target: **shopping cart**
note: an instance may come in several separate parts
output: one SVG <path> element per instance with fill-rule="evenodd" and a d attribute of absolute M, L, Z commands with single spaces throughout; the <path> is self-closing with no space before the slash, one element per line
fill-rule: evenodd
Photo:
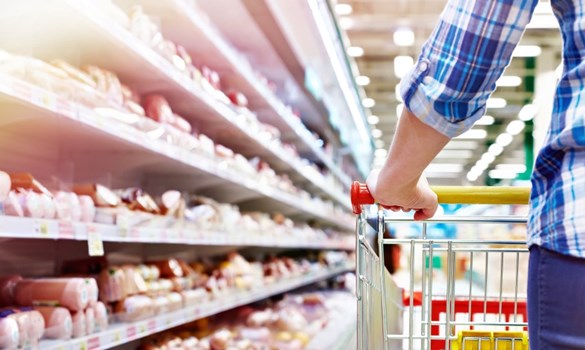
<path fill-rule="evenodd" d="M 487 225 L 525 225 L 526 218 L 518 216 L 445 216 L 421 222 L 421 237 L 414 239 L 399 239 L 385 238 L 383 234 L 385 225 L 391 223 L 412 222 L 412 218 L 385 218 L 383 210 L 377 210 L 377 215 L 373 218 L 362 212 L 362 205 L 371 205 L 375 202 L 365 185 L 354 181 L 351 192 L 354 213 L 359 214 L 357 225 L 358 242 L 357 249 L 358 349 L 376 350 L 380 349 L 461 350 L 523 350 L 528 348 L 525 284 L 525 270 L 528 256 L 525 240 L 482 240 L 477 238 L 465 239 L 431 239 L 427 233 L 429 226 L 438 223 L 446 223 L 470 226 L 478 224 Z M 508 187 L 433 187 L 441 203 L 480 204 L 527 204 L 530 189 Z M 384 245 L 402 245 L 408 258 L 408 285 L 404 288 L 399 288 L 384 266 Z M 378 254 L 368 242 L 367 233 L 373 221 L 377 233 Z M 444 262 L 438 270 L 437 261 Z"/>

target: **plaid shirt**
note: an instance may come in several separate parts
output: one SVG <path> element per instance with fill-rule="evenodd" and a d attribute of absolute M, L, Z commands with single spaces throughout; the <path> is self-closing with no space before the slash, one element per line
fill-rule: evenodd
<path fill-rule="evenodd" d="M 447 136 L 454 137 L 469 129 L 485 112 L 487 99 L 495 89 L 495 83 L 511 60 L 512 52 L 519 41 L 538 1 L 534 0 L 495 0 L 483 1 L 449 0 L 437 26 L 424 47 L 415 67 L 402 79 L 401 94 L 408 109 L 421 120 Z M 544 146 L 537 158 L 532 179 L 531 210 L 528 227 L 528 242 L 564 254 L 585 257 L 585 64 L 585 4 L 581 1 L 552 1 L 553 10 L 559 21 L 564 40 L 564 71 L 557 88 L 551 124 Z"/>

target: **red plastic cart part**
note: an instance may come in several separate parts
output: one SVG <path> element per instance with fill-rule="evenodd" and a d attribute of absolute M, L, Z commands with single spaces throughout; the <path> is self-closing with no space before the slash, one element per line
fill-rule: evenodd
<path fill-rule="evenodd" d="M 352 184 L 350 192 L 353 212 L 355 214 L 361 214 L 362 210 L 362 205 L 370 205 L 376 203 L 370 192 L 366 184 L 363 184 L 355 180 Z"/>

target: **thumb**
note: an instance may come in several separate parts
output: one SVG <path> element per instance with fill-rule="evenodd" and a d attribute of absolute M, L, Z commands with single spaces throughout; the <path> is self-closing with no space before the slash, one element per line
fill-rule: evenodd
<path fill-rule="evenodd" d="M 437 205 L 432 206 L 434 207 L 428 208 L 420 209 L 415 212 L 414 216 L 414 220 L 419 221 L 426 220 L 432 218 L 435 214 L 437 210 Z"/>

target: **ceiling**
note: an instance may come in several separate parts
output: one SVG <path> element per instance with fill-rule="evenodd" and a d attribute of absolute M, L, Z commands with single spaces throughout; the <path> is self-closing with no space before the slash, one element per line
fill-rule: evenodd
<path fill-rule="evenodd" d="M 401 104 L 396 95 L 396 87 L 400 80 L 395 74 L 394 59 L 398 56 L 409 56 L 415 60 L 424 42 L 431 33 L 445 4 L 446 0 L 339 0 L 332 4 L 340 28 L 345 39 L 346 47 L 355 77 L 366 76 L 355 79 L 363 99 L 370 98 L 376 102 L 370 109 L 367 100 L 364 104 L 366 115 L 379 117 L 369 117 L 371 130 L 378 150 L 378 157 L 373 160 L 373 166 L 379 166 L 385 157 L 385 152 L 391 140 L 397 121 L 397 108 Z M 507 103 L 504 108 L 488 108 L 487 114 L 494 117 L 493 122 L 488 118 L 483 120 L 492 125 L 475 126 L 474 129 L 485 130 L 485 138 L 470 140 L 454 140 L 434 162 L 440 164 L 427 169 L 427 175 L 433 184 L 450 184 L 510 182 L 509 176 L 498 176 L 497 172 L 492 172 L 493 178 L 489 176 L 491 169 L 504 169 L 500 164 L 525 164 L 527 159 L 525 137 L 531 138 L 531 122 L 526 122 L 523 131 L 519 121 L 515 123 L 516 130 L 509 129 L 513 136 L 509 145 L 505 146 L 501 152 L 494 146 L 493 155 L 499 154 L 492 160 L 487 151 L 501 133 L 505 133 L 511 121 L 518 120 L 520 112 L 525 104 L 531 103 L 534 97 L 535 84 L 544 84 L 538 78 L 541 72 L 555 68 L 560 61 L 561 39 L 548 3 L 539 4 L 534 18 L 520 45 L 537 45 L 540 49 L 540 54 L 530 58 L 516 57 L 503 75 L 520 77 L 511 79 L 517 86 L 499 86 L 492 97 L 505 99 Z M 395 43 L 394 34 L 400 30 L 410 31 L 415 37 L 411 45 L 400 46 Z M 533 110 L 525 107 L 524 114 Z M 487 159 L 478 163 L 482 156 Z M 370 80 L 367 85 L 363 80 Z M 550 83 L 550 79 L 543 82 Z"/>

